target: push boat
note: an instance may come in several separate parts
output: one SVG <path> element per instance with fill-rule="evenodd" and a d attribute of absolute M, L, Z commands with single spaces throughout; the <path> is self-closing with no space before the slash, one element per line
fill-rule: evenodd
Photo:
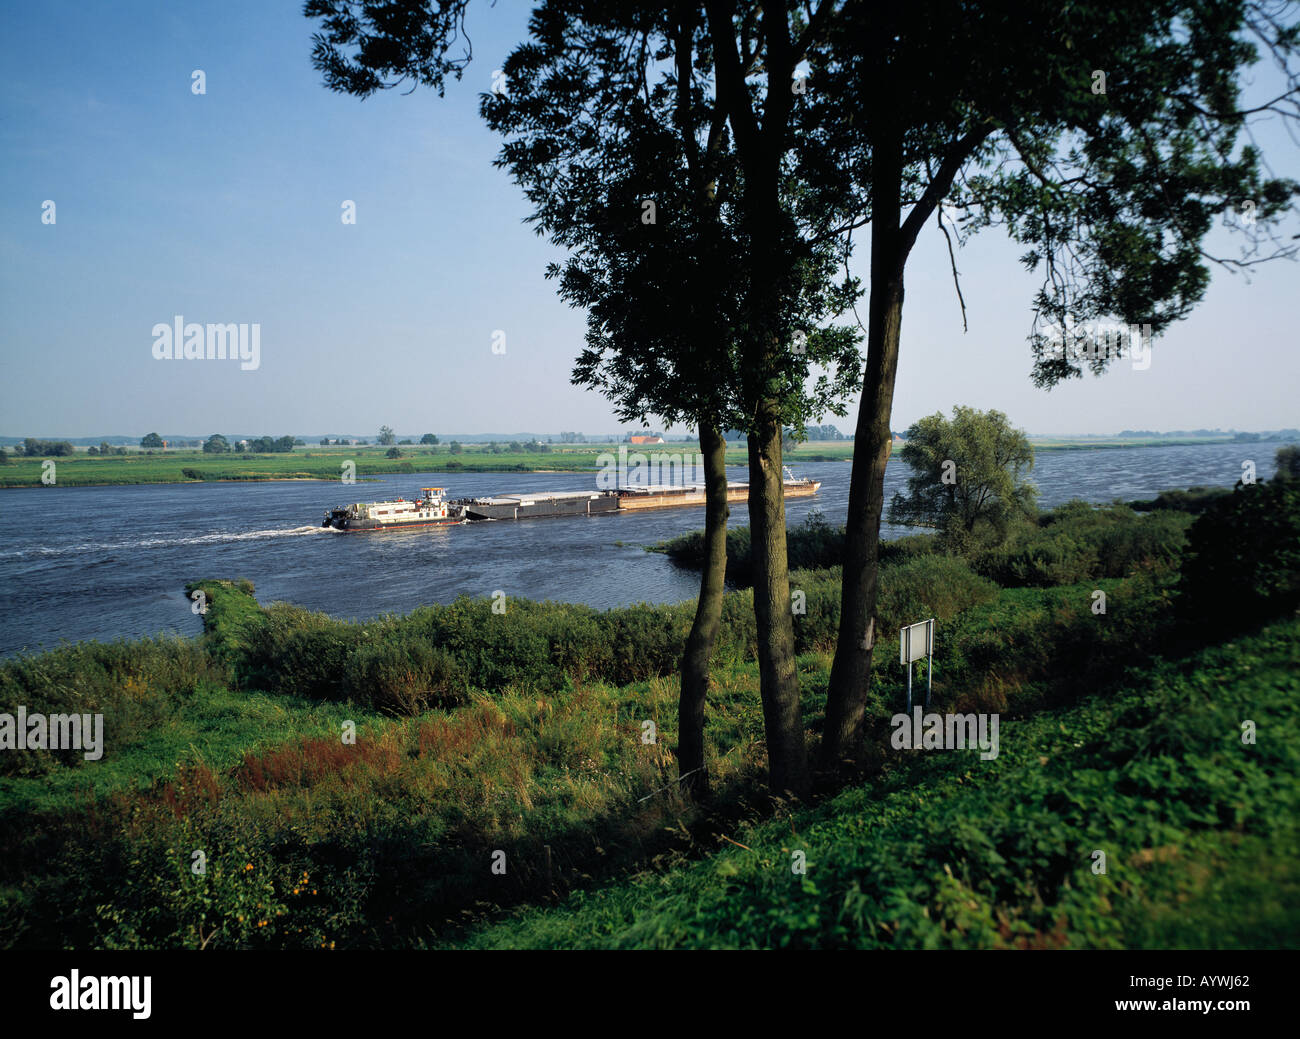
<path fill-rule="evenodd" d="M 445 487 L 421 487 L 421 497 L 412 501 L 404 498 L 370 503 L 356 503 L 325 511 L 322 527 L 331 527 L 344 531 L 381 530 L 413 527 L 458 525 L 466 522 L 462 509 L 444 499 Z"/>

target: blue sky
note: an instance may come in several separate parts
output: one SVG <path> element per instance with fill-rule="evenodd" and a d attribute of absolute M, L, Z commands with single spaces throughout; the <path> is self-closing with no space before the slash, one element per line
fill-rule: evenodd
<path fill-rule="evenodd" d="M 500 145 L 477 116 L 478 96 L 525 27 L 529 5 L 519 0 L 477 5 L 470 17 L 476 59 L 443 100 L 429 90 L 358 100 L 326 91 L 310 63 L 310 25 L 295 2 L 18 3 L 0 2 L 0 435 L 69 436 L 220 431 L 371 434 L 386 422 L 403 434 L 619 429 L 602 397 L 569 385 L 571 364 L 582 344 L 584 316 L 558 301 L 542 270 L 558 253 L 521 222 L 528 212 L 520 191 L 491 163 Z M 1265 429 L 1300 425 L 1295 299 L 1300 267 L 1277 262 L 1246 280 L 1218 271 L 1199 311 L 1158 342 L 1149 371 L 1115 370 L 1045 392 L 1030 385 L 1026 336 L 1036 280 L 1015 262 L 1020 250 L 991 229 L 957 256 L 971 329 L 964 335 L 942 238 L 931 225 L 910 262 L 893 428 L 958 403 L 1004 410 L 1020 428 L 1046 434 L 1209 427 Z M 230 362 L 157 361 L 151 329 L 179 314 L 194 322 L 260 323 L 261 364 L 255 372 Z M 1298 176 L 1295 146 L 1278 130 L 1261 133 L 1275 172 Z M 341 223 L 343 200 L 356 202 L 357 224 Z M 206 95 L 190 92 L 195 68 L 206 74 Z M 40 221 L 46 199 L 56 202 L 57 224 Z M 1234 255 L 1227 233 L 1217 233 L 1210 246 Z M 506 332 L 505 354 L 491 351 L 494 330 Z M 856 400 L 847 419 L 826 419 L 852 430 Z"/>

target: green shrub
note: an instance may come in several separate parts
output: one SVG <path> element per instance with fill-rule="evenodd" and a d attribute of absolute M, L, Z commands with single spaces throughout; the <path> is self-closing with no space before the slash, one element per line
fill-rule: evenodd
<path fill-rule="evenodd" d="M 976 553 L 972 558 L 973 569 L 1007 587 L 1050 587 L 1067 585 L 1089 579 L 1125 577 L 1145 567 L 1168 571 L 1179 561 L 1191 517 L 1183 512 L 1163 511 L 1143 517 L 1124 506 L 1100 509 L 1081 502 L 1071 502 L 1040 518 L 1039 526 L 1028 526 L 1015 530 L 1005 543 Z"/>
<path fill-rule="evenodd" d="M 1184 619 L 1194 624 L 1226 625 L 1235 631 L 1267 619 L 1295 611 L 1300 604 L 1300 484 L 1293 480 L 1276 480 L 1237 487 L 1231 495 L 1212 504 L 1192 525 L 1188 538 L 1188 557 L 1183 566 L 1179 595 L 1179 612 Z"/>
<path fill-rule="evenodd" d="M 465 703 L 468 683 L 464 671 L 452 655 L 425 642 L 408 637 L 367 641 L 353 648 L 347 659 L 341 685 L 344 692 L 350 699 L 394 714 L 409 715 L 421 713 L 431 707 L 449 708 Z"/>
<path fill-rule="evenodd" d="M 102 714 L 104 746 L 119 750 L 180 711 L 201 682 L 221 680 L 226 676 L 195 640 L 167 637 L 108 643 L 82 642 L 38 654 L 15 657 L 0 664 L 0 710 L 12 712 L 21 705 L 31 714 Z M 62 749 L 0 754 L 0 775 L 36 775 L 62 768 L 79 768 L 85 764 L 83 750 Z"/>

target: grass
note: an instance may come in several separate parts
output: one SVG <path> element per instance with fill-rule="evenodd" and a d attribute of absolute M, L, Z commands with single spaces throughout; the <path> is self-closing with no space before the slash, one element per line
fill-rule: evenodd
<path fill-rule="evenodd" d="M 202 638 L 80 644 L 0 663 L 0 704 L 105 714 L 107 753 L 92 765 L 74 751 L 0 755 L 0 946 L 80 948 L 672 947 L 1149 947 L 1297 945 L 1296 801 L 1300 799 L 1300 621 L 1294 618 L 1212 649 L 1231 630 L 1174 610 L 1187 517 L 1173 511 L 1139 519 L 1121 507 L 1095 511 L 1072 503 L 1048 515 L 984 567 L 994 580 L 921 537 L 893 547 L 881 570 L 880 623 L 936 616 L 935 710 L 999 712 L 1000 756 L 895 752 L 888 720 L 902 703 L 906 671 L 888 651 L 874 655 L 868 733 L 855 782 L 794 811 L 762 796 L 765 745 L 750 591 L 728 593 L 710 691 L 706 738 L 714 798 L 704 808 L 684 801 L 675 785 L 677 671 L 690 605 L 607 610 L 513 599 L 505 615 L 474 599 L 351 624 L 285 604 L 259 605 L 248 581 L 196 580 L 207 601 Z M 840 594 L 834 566 L 791 573 L 808 611 L 795 617 L 801 708 L 814 750 L 826 702 Z M 809 528 L 805 539 L 813 557 L 835 550 L 835 532 Z M 1256 724 L 1256 743 L 1241 743 L 1242 719 Z M 1107 873 L 1091 872 L 1095 850 L 1106 851 Z M 794 851 L 806 858 L 807 874 L 793 872 Z"/>
<path fill-rule="evenodd" d="M 448 445 L 401 447 L 402 459 L 386 459 L 387 446 L 318 447 L 300 447 L 287 454 L 205 454 L 197 449 L 148 453 L 137 451 L 121 456 L 91 456 L 81 453 L 55 460 L 57 486 L 119 485 L 294 479 L 340 480 L 343 462 L 354 461 L 358 477 L 408 472 L 595 471 L 599 452 L 616 449 L 616 445 L 556 445 L 547 453 L 490 453 L 488 446 L 474 444 L 453 456 Z M 13 458 L 0 468 L 0 487 L 42 487 L 43 458 Z"/>
<path fill-rule="evenodd" d="M 739 829 L 703 859 L 575 895 L 559 908 L 532 908 L 471 932 L 455 945 L 478 948 L 755 948 L 800 947 L 968 948 L 1094 947 L 1179 948 L 1295 947 L 1300 939 L 1300 876 L 1295 818 L 1300 807 L 1300 622 L 1288 621 L 1251 638 L 1132 674 L 1122 687 L 1067 710 L 1004 723 L 999 758 L 985 763 L 972 754 L 900 753 L 878 779 L 849 790 L 823 805 Z M 1239 739 L 1243 716 L 1251 717 L 1267 736 L 1251 747 Z M 791 869 L 795 850 L 806 856 L 806 876 Z M 1106 873 L 1094 873 L 1094 851 L 1106 852 Z"/>
<path fill-rule="evenodd" d="M 699 449 L 692 441 L 656 445 L 591 444 L 550 446 L 546 453 L 491 453 L 488 444 L 465 444 L 461 453 L 450 454 L 450 444 L 401 446 L 402 459 L 386 459 L 387 447 L 377 445 L 355 446 L 304 446 L 288 454 L 205 454 L 198 449 L 146 452 L 134 449 L 127 455 L 92 456 L 82 453 L 56 459 L 57 486 L 123 485 L 217 481 L 310 480 L 340 480 L 342 462 L 353 461 L 359 478 L 406 472 L 596 472 L 600 467 L 600 455 L 624 447 L 639 452 L 691 453 Z M 1034 439 L 1035 450 L 1091 449 L 1229 442 L 1230 438 L 1190 438 L 1174 440 L 1058 439 Z M 792 465 L 811 462 L 852 461 L 853 441 L 807 441 L 786 449 L 785 462 Z M 0 488 L 42 487 L 43 458 L 12 458 L 0 468 Z M 748 453 L 744 443 L 732 442 L 727 445 L 726 465 L 748 466 Z"/>

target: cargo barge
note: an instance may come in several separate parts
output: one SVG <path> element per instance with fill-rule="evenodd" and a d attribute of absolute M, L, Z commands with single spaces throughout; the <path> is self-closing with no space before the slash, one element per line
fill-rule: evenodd
<path fill-rule="evenodd" d="M 703 484 L 690 485 L 656 485 L 639 488 L 630 488 L 619 491 L 619 509 L 630 511 L 644 509 L 690 506 L 701 506 L 706 504 L 706 490 Z M 784 495 L 786 499 L 812 496 L 819 490 L 821 482 L 805 478 L 795 478 L 786 468 L 784 483 Z M 749 494 L 749 483 L 728 482 L 728 503 L 746 502 Z"/>
<path fill-rule="evenodd" d="M 326 511 L 323 526 L 347 531 L 396 529 L 409 527 L 454 525 L 470 522 L 606 514 L 629 511 L 706 505 L 706 492 L 704 484 L 686 485 L 657 485 L 602 491 L 539 492 L 526 494 L 507 494 L 446 500 L 443 488 L 422 488 L 422 498 L 409 501 L 403 498 L 366 504 L 358 503 Z M 821 481 L 793 477 L 787 468 L 783 485 L 786 499 L 816 495 Z M 749 491 L 749 483 L 728 483 L 728 502 L 746 502 Z"/>
<path fill-rule="evenodd" d="M 347 531 L 402 529 L 414 527 L 459 525 L 467 521 L 460 510 L 443 498 L 445 487 L 421 488 L 421 497 L 413 500 L 399 499 L 369 503 L 355 503 L 326 511 L 322 526 Z"/>
<path fill-rule="evenodd" d="M 488 497 L 459 499 L 454 503 L 469 520 L 482 520 L 517 519 L 564 516 L 603 514 L 617 511 L 620 507 L 620 497 L 615 491 L 599 492 L 565 492 L 499 495 Z"/>

